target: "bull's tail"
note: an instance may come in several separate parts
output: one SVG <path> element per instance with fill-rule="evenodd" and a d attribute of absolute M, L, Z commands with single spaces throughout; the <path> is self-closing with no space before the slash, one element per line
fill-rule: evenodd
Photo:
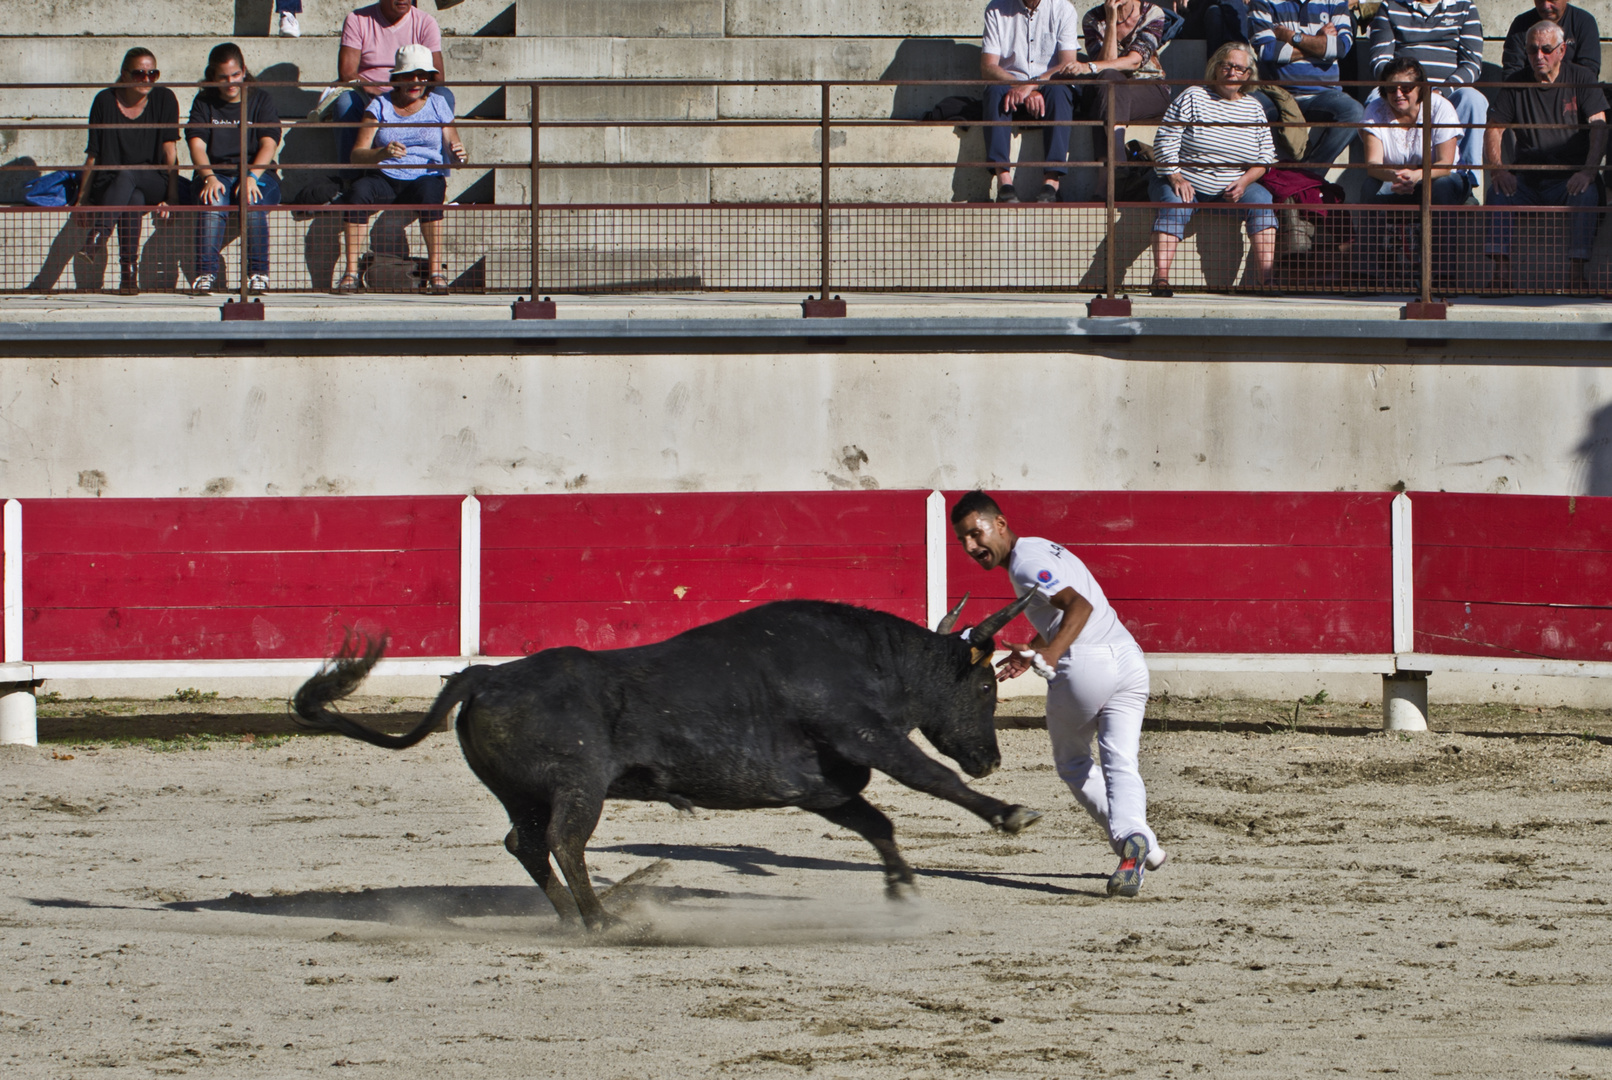
<path fill-rule="evenodd" d="M 469 668 L 450 677 L 429 711 L 413 729 L 401 735 L 392 735 L 369 728 L 330 708 L 330 704 L 352 694 L 382 657 L 386 644 L 385 636 L 375 639 L 353 635 L 345 640 L 339 653 L 298 689 L 291 702 L 298 724 L 309 729 L 335 731 L 346 736 L 386 748 L 401 749 L 417 744 L 439 726 L 453 707 L 472 695 L 477 680 L 479 668 Z"/>

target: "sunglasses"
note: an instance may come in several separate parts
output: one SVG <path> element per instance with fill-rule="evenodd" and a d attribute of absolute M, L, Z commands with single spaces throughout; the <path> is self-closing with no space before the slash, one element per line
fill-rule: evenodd
<path fill-rule="evenodd" d="M 434 72 L 413 71 L 394 75 L 394 79 L 401 81 L 431 81 L 434 76 Z"/>
<path fill-rule="evenodd" d="M 1383 96 L 1409 97 L 1416 93 L 1419 88 L 1414 84 L 1389 84 L 1382 89 Z"/>
<path fill-rule="evenodd" d="M 124 72 L 125 76 L 132 80 L 155 81 L 159 79 L 161 74 L 159 70 L 151 69 L 153 70 L 134 70 Z"/>
<path fill-rule="evenodd" d="M 1525 51 L 1530 54 L 1549 55 L 1563 47 L 1562 42 L 1554 45 L 1547 46 L 1525 45 Z"/>

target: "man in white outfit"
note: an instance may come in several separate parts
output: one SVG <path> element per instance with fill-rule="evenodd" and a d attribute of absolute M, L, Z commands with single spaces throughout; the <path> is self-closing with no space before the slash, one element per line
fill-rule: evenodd
<path fill-rule="evenodd" d="M 1079 802 L 1107 832 L 1113 849 L 1122 860 L 1107 884 L 1110 895 L 1137 896 L 1146 870 L 1160 869 L 1168 857 L 1146 821 L 1146 791 L 1138 769 L 1139 741 L 1149 689 L 1149 677 L 1143 654 L 1083 562 L 1061 546 L 1043 538 L 1016 536 L 996 502 L 983 492 L 974 490 L 961 498 L 951 510 L 951 523 L 967 554 L 986 570 L 1002 567 L 1009 573 L 1016 596 L 1037 593 L 1024 613 L 1039 633 L 1029 645 L 1006 645 L 1010 655 L 998 664 L 998 681 L 1018 676 L 1034 666 L 1049 676 L 1046 716 L 1056 768 Z M 1101 756 L 1100 766 L 1091 755 L 1094 736 Z"/>

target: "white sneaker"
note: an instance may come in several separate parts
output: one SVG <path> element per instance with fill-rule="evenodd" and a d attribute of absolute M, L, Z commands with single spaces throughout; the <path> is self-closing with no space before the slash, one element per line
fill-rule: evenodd
<path fill-rule="evenodd" d="M 1144 865 L 1148 871 L 1155 871 L 1163 867 L 1168 860 L 1169 856 L 1167 851 L 1161 847 L 1156 847 L 1149 850 L 1144 860 Z"/>
<path fill-rule="evenodd" d="M 191 290 L 194 295 L 203 296 L 209 295 L 213 290 L 215 282 L 215 274 L 202 273 L 193 281 Z"/>
<path fill-rule="evenodd" d="M 254 295 L 259 295 L 267 291 L 269 287 L 269 277 L 265 274 L 257 273 L 249 276 L 248 283 L 248 293 Z"/>
<path fill-rule="evenodd" d="M 280 36 L 293 38 L 300 37 L 300 27 L 295 14 L 291 12 L 281 12 L 279 16 L 278 31 Z"/>

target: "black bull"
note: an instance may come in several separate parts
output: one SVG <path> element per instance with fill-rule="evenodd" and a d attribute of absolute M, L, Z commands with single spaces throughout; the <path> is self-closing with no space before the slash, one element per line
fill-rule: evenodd
<path fill-rule="evenodd" d="M 1028 597 L 986 619 L 966 640 L 950 632 L 962 603 L 933 631 L 883 612 L 829 602 L 787 601 L 764 605 L 651 645 L 610 651 L 554 648 L 509 663 L 469 667 L 449 679 L 425 718 L 399 737 L 371 730 L 327 707 L 355 690 L 382 655 L 384 640 L 369 644 L 361 656 L 351 645 L 298 690 L 292 703 L 301 722 L 388 748 L 416 745 L 460 704 L 456 728 L 468 765 L 506 807 L 513 827 L 504 842 L 566 919 L 576 910 L 591 929 L 603 924 L 605 915 L 591 887 L 583 853 L 608 797 L 723 809 L 793 806 L 812 811 L 867 838 L 883 859 L 888 895 L 899 896 L 914 880 L 894 841 L 891 821 L 861 796 L 874 767 L 909 787 L 958 804 L 1001 830 L 1014 834 L 1038 819 L 1038 812 L 976 792 L 910 741 L 914 727 L 972 777 L 985 777 L 1001 763 L 994 727 L 996 684 L 991 663 L 992 637 L 1027 604 Z M 550 871 L 551 852 L 569 886 L 570 896 Z"/>

